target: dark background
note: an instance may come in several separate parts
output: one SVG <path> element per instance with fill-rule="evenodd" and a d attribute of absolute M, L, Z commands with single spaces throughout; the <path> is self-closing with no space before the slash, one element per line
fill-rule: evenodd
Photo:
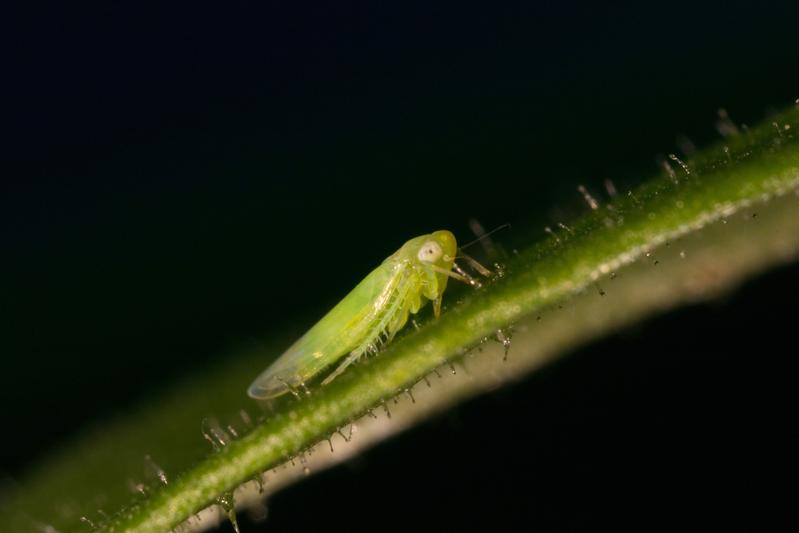
<path fill-rule="evenodd" d="M 468 240 L 467 219 L 477 217 L 488 227 L 511 222 L 508 241 L 529 239 L 555 215 L 581 212 L 575 185 L 582 182 L 598 192 L 607 177 L 623 188 L 654 172 L 656 154 L 673 151 L 679 134 L 701 146 L 719 137 L 713 127 L 718 107 L 727 108 L 735 121 L 751 123 L 799 97 L 794 3 L 639 3 L 548 2 L 471 5 L 463 3 L 198 3 L 145 9 L 132 2 L 6 6 L 0 18 L 0 165 L 0 239 L 2 243 L 0 351 L 5 369 L 0 378 L 5 438 L 2 471 L 17 476 L 58 442 L 223 354 L 232 346 L 318 315 L 410 236 L 445 227 Z M 798 523 L 789 495 L 796 496 L 795 341 L 779 320 L 794 322 L 795 266 L 753 281 L 733 300 L 682 311 L 605 340 L 519 385 L 475 401 L 330 473 L 322 474 L 275 497 L 264 530 L 317 530 L 337 520 L 364 530 L 382 515 L 399 529 L 482 527 L 556 529 L 630 523 L 646 529 L 664 523 L 756 529 Z"/>

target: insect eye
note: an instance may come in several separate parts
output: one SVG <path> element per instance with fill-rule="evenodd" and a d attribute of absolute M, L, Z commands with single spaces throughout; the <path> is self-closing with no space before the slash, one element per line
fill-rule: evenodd
<path fill-rule="evenodd" d="M 417 255 L 418 259 L 424 262 L 436 262 L 440 258 L 442 254 L 442 250 L 439 244 L 433 241 L 430 241 L 423 244 L 419 251 Z"/>

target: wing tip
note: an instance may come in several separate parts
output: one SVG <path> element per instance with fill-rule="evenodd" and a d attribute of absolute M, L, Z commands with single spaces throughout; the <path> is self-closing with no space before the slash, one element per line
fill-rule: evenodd
<path fill-rule="evenodd" d="M 268 400 L 282 395 L 289 391 L 287 383 L 272 375 L 271 377 L 264 379 L 259 378 L 251 384 L 247 391 L 247 395 L 254 400 Z"/>

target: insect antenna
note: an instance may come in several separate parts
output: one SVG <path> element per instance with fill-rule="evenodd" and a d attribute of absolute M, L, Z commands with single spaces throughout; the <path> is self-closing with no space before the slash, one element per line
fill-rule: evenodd
<path fill-rule="evenodd" d="M 473 234 L 477 237 L 481 237 L 486 235 L 486 231 L 481 223 L 476 218 L 471 218 L 468 223 Z M 486 238 L 481 240 L 480 243 L 485 253 L 488 257 L 496 257 L 497 253 L 495 245 L 491 239 Z"/>
<path fill-rule="evenodd" d="M 489 232 L 480 234 L 477 238 L 471 241 L 466 244 L 459 247 L 459 250 L 462 250 L 471 246 L 477 243 L 495 233 L 503 229 L 510 228 L 512 224 L 506 223 L 495 228 Z"/>

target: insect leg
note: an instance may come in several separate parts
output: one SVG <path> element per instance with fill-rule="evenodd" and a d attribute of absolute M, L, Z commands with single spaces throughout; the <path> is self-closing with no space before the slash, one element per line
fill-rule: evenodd
<path fill-rule="evenodd" d="M 274 378 L 278 381 L 297 399 L 301 399 L 301 396 L 299 392 L 290 383 L 286 381 L 281 378 Z"/>
<path fill-rule="evenodd" d="M 358 350 L 353 350 L 341 364 L 329 375 L 322 381 L 322 385 L 326 385 L 333 381 L 334 379 L 346 370 L 346 368 L 359 359 L 363 352 L 364 351 Z"/>
<path fill-rule="evenodd" d="M 396 332 L 389 327 L 391 321 L 400 310 L 407 294 L 408 287 L 407 280 L 403 280 L 400 286 L 397 290 L 399 294 L 394 295 L 392 302 L 382 318 L 372 327 L 370 332 L 366 335 L 366 339 L 362 345 L 352 350 L 342 363 L 328 376 L 323 380 L 322 385 L 326 385 L 346 370 L 346 368 L 359 359 L 365 353 L 375 347 L 374 340 L 379 338 L 380 334 L 384 332 L 387 334 L 386 343 L 390 342 Z"/>
<path fill-rule="evenodd" d="M 485 277 L 490 277 L 494 275 L 494 273 L 483 265 L 473 258 L 461 252 L 456 258 L 463 259 L 475 270 L 480 274 Z"/>
<path fill-rule="evenodd" d="M 452 268 L 457 268 L 458 272 L 454 272 L 438 267 L 435 265 L 429 264 L 427 267 L 438 273 L 445 275 L 464 283 L 474 286 L 479 287 L 480 283 L 461 269 L 455 266 Z"/>
<path fill-rule="evenodd" d="M 481 286 L 480 282 L 471 276 L 456 263 L 453 263 L 453 268 L 458 274 L 466 279 L 467 283 L 478 288 Z"/>

